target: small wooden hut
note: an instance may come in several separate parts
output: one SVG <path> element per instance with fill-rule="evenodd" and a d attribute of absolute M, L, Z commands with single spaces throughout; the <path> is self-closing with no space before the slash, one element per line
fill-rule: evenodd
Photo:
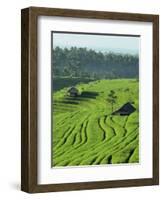
<path fill-rule="evenodd" d="M 67 91 L 69 96 L 74 97 L 78 96 L 79 92 L 77 88 L 73 87 L 72 87 L 67 90 L 69 91 Z"/>
<path fill-rule="evenodd" d="M 112 113 L 112 115 L 121 115 L 122 116 L 129 115 L 135 111 L 137 109 L 129 102 L 125 104 L 121 107 L 121 108 Z"/>

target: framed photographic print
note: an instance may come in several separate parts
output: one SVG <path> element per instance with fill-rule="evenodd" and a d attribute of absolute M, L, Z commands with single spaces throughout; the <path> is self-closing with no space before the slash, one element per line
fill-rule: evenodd
<path fill-rule="evenodd" d="M 159 185 L 159 179 L 159 15 L 76 10 L 49 8 L 30 7 L 22 10 L 21 14 L 22 24 L 22 52 L 21 56 L 22 60 L 22 92 L 21 160 L 21 187 L 23 191 L 31 193 L 89 189 L 97 189 L 119 187 Z"/>

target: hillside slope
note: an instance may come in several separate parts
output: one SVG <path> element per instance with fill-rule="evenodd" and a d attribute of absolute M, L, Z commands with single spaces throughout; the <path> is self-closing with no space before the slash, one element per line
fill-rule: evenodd
<path fill-rule="evenodd" d="M 53 94 L 53 138 L 52 161 L 52 166 L 66 166 L 89 165 L 107 164 L 130 163 L 135 163 L 139 162 L 139 133 L 138 92 L 138 81 L 134 79 L 116 79 L 112 80 L 101 80 L 92 82 L 85 84 L 78 84 L 77 87 L 82 94 L 77 97 L 69 97 L 67 94 L 67 88 L 61 90 Z M 128 116 L 111 116 L 111 105 L 108 103 L 107 98 L 110 90 L 114 90 L 117 96 L 117 101 L 114 107 L 114 111 L 127 102 L 134 102 L 135 112 Z"/>

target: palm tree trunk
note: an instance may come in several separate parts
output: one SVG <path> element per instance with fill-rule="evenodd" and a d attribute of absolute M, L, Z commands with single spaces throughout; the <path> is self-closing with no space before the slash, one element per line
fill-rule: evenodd
<path fill-rule="evenodd" d="M 112 104 L 112 113 L 113 111 L 113 102 Z"/>

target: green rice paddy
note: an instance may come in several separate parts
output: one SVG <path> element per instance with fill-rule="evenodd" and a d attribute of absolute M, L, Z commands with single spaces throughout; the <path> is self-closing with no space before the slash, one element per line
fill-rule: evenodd
<path fill-rule="evenodd" d="M 99 80 L 76 85 L 76 87 L 80 93 L 77 97 L 72 97 L 67 94 L 68 87 L 53 93 L 53 129 L 52 134 L 53 138 L 52 147 L 52 166 L 56 167 L 65 166 L 97 165 L 104 164 L 139 163 L 139 96 L 138 98 L 139 90 L 139 82 L 135 79 L 114 79 L 112 80 Z M 117 101 L 114 105 L 114 111 L 118 109 L 126 103 L 129 102 L 133 102 L 136 109 L 137 110 L 128 116 L 112 115 L 111 106 L 107 100 L 110 90 L 114 90 L 117 97 Z"/>

